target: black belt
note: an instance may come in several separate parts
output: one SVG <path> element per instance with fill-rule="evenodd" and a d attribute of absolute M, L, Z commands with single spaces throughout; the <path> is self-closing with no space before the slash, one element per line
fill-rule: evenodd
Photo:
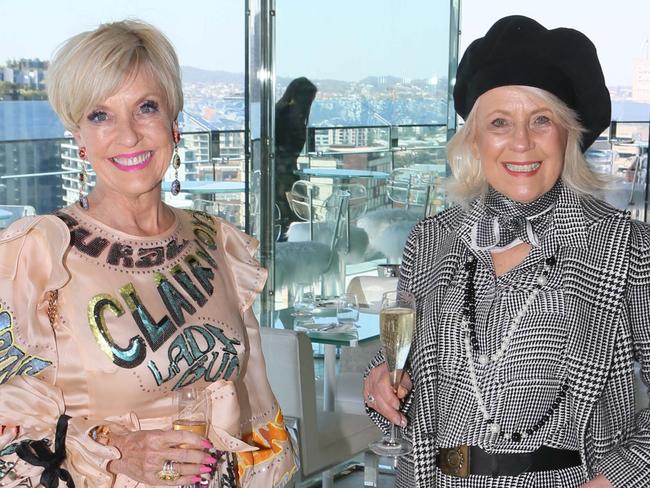
<path fill-rule="evenodd" d="M 526 472 L 533 472 L 557 470 L 578 466 L 582 464 L 579 452 L 577 451 L 559 449 L 543 446 L 535 451 L 527 453 L 490 454 L 479 447 L 462 445 L 454 448 L 441 448 L 436 460 L 436 464 L 444 474 L 464 478 L 473 475 L 497 477 L 502 476 L 516 476 Z"/>

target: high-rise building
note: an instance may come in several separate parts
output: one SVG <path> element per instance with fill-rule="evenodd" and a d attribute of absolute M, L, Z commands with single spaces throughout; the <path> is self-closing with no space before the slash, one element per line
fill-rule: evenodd
<path fill-rule="evenodd" d="M 64 130 L 57 117 L 46 101 L 1 101 L 0 106 L 0 205 L 24 205 L 34 207 L 38 213 L 47 213 L 64 205 L 59 148 Z"/>

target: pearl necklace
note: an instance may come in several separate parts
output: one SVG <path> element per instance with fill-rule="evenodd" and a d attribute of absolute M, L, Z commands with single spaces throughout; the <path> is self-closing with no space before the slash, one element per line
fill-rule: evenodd
<path fill-rule="evenodd" d="M 475 313 L 476 309 L 474 279 L 476 268 L 476 259 L 470 255 L 464 265 L 468 273 L 465 291 L 465 302 L 463 308 L 463 317 L 460 324 L 464 334 L 465 355 L 467 360 L 471 384 L 480 411 L 493 434 L 497 434 L 503 438 L 517 442 L 533 434 L 544 426 L 554 412 L 558 409 L 561 402 L 565 399 L 568 388 L 568 379 L 564 380 L 554 401 L 537 423 L 523 432 L 504 432 L 488 412 L 478 381 L 474 359 L 474 353 L 479 353 L 478 341 L 475 329 Z M 544 266 L 541 274 L 537 279 L 533 289 L 527 298 L 522 308 L 513 318 L 499 348 L 491 355 L 479 354 L 479 364 L 484 365 L 500 361 L 505 354 L 517 329 L 528 309 L 540 292 L 542 287 L 548 283 L 548 276 L 552 267 L 557 263 L 555 257 L 551 256 L 545 260 Z"/>
<path fill-rule="evenodd" d="M 533 303 L 540 292 L 542 287 L 548 283 L 548 276 L 552 267 L 556 264 L 556 258 L 552 256 L 545 260 L 544 266 L 541 274 L 537 279 L 533 290 L 526 300 L 523 307 L 519 311 L 513 318 L 510 323 L 509 329 L 502 339 L 501 345 L 492 355 L 480 354 L 478 359 L 481 365 L 486 365 L 491 362 L 497 362 L 504 356 L 517 329 L 531 304 Z M 476 270 L 476 259 L 470 255 L 467 260 L 465 267 L 468 272 L 467 284 L 465 290 L 465 303 L 463 309 L 463 317 L 460 324 L 463 331 L 465 331 L 465 340 L 469 340 L 473 350 L 479 353 L 478 340 L 476 336 L 475 325 L 476 320 L 475 315 L 475 293 L 474 278 Z"/>

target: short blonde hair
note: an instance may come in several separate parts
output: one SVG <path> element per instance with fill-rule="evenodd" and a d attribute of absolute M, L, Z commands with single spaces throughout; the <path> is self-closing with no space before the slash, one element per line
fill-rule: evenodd
<path fill-rule="evenodd" d="M 577 113 L 556 96 L 542 89 L 528 86 L 517 86 L 521 89 L 545 103 L 556 116 L 560 125 L 567 131 L 567 139 L 562 176 L 563 182 L 574 191 L 585 194 L 600 191 L 605 187 L 607 180 L 591 171 L 583 154 L 581 147 L 582 135 L 585 131 L 578 119 Z M 447 145 L 448 160 L 453 176 L 448 183 L 448 189 L 452 200 L 466 203 L 485 194 L 488 186 L 481 169 L 480 162 L 473 157 L 472 148 L 476 131 L 476 113 L 480 100 L 480 96 L 472 108 L 464 124 L 450 140 Z"/>
<path fill-rule="evenodd" d="M 46 81 L 49 101 L 67 129 L 73 132 L 78 129 L 80 119 L 97 104 L 107 99 L 142 68 L 158 83 L 165 94 L 167 108 L 172 119 L 176 119 L 183 106 L 183 97 L 179 63 L 172 45 L 162 32 L 146 22 L 135 20 L 125 20 L 100 25 L 97 29 L 79 34 L 66 41 L 57 51 L 47 73 Z"/>

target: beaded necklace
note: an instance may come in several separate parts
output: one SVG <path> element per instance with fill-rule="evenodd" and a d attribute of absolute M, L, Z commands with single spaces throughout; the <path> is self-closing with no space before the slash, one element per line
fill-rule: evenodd
<path fill-rule="evenodd" d="M 480 353 L 478 341 L 476 334 L 476 294 L 474 280 L 477 264 L 476 259 L 471 254 L 467 259 L 464 267 L 467 272 L 462 318 L 460 324 L 464 334 L 465 353 L 468 365 L 470 380 L 476 401 L 485 421 L 489 426 L 491 432 L 504 439 L 519 442 L 524 438 L 531 436 L 545 425 L 566 397 L 568 387 L 568 379 L 564 380 L 560 386 L 557 396 L 545 413 L 534 425 L 522 431 L 505 432 L 494 420 L 488 411 L 478 381 L 474 356 L 478 353 L 478 362 L 482 365 L 499 362 L 504 356 L 517 329 L 528 309 L 542 289 L 548 282 L 548 276 L 552 268 L 556 263 L 556 258 L 553 256 L 546 258 L 541 274 L 537 279 L 532 292 L 527 298 L 522 308 L 513 318 L 499 348 L 491 355 Z"/>

